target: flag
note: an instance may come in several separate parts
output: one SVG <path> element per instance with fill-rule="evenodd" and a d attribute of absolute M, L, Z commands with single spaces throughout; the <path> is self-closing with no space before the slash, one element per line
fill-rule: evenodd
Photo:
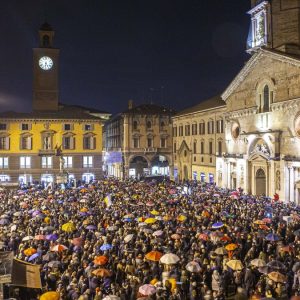
<path fill-rule="evenodd" d="M 39 289 L 42 288 L 40 274 L 40 270 L 39 265 L 36 265 L 32 264 L 16 259 L 13 260 L 12 275 L 12 285 L 30 288 L 35 288 Z"/>
<path fill-rule="evenodd" d="M 110 207 L 112 204 L 111 198 L 111 194 L 107 194 L 107 195 L 104 199 L 104 201 L 107 207 Z"/>

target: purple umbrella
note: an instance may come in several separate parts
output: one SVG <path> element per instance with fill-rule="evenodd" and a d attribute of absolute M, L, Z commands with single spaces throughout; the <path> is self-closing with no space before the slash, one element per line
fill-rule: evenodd
<path fill-rule="evenodd" d="M 32 216 L 34 217 L 42 213 L 38 210 L 34 210 L 36 211 L 33 211 Z"/>
<path fill-rule="evenodd" d="M 0 225 L 6 225 L 10 223 L 8 219 L 0 219 Z"/>
<path fill-rule="evenodd" d="M 29 262 L 33 260 L 38 257 L 39 257 L 40 254 L 38 253 L 34 253 L 34 254 L 30 256 L 28 260 Z"/>
<path fill-rule="evenodd" d="M 91 230 L 95 230 L 97 227 L 94 225 L 89 225 L 85 227 L 87 228 L 85 229 Z"/>
<path fill-rule="evenodd" d="M 56 241 L 58 239 L 58 235 L 54 234 L 48 234 L 50 235 L 46 235 L 46 240 L 52 241 Z"/>

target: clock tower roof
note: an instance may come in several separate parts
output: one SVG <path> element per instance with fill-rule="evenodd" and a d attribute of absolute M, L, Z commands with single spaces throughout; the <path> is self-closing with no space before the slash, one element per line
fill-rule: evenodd
<path fill-rule="evenodd" d="M 42 24 L 40 28 L 41 31 L 53 31 L 53 29 L 51 25 L 46 22 Z"/>

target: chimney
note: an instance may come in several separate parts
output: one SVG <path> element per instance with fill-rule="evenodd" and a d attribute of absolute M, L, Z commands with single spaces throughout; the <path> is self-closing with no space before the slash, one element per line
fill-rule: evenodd
<path fill-rule="evenodd" d="M 128 109 L 131 110 L 132 109 L 134 105 L 133 100 L 130 99 L 128 102 Z"/>

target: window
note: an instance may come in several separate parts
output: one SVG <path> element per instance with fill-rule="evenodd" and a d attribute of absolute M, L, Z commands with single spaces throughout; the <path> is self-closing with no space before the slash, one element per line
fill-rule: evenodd
<path fill-rule="evenodd" d="M 268 112 L 269 110 L 269 89 L 268 85 L 265 85 L 263 92 L 263 112 Z"/>
<path fill-rule="evenodd" d="M 64 161 L 64 167 L 67 168 L 72 168 L 73 166 L 73 157 L 71 156 L 65 156 L 63 157 Z"/>
<path fill-rule="evenodd" d="M 197 135 L 197 124 L 192 124 L 192 135 Z"/>
<path fill-rule="evenodd" d="M 204 141 L 201 141 L 200 148 L 200 153 L 203 154 L 204 154 Z"/>
<path fill-rule="evenodd" d="M 87 183 L 93 181 L 95 177 L 94 174 L 90 173 L 84 173 L 82 176 L 82 180 Z"/>
<path fill-rule="evenodd" d="M 164 130 L 165 126 L 165 123 L 162 121 L 160 124 L 160 129 L 163 130 Z"/>
<path fill-rule="evenodd" d="M 218 155 L 222 155 L 222 141 L 218 141 Z"/>
<path fill-rule="evenodd" d="M 177 137 L 177 127 L 173 127 L 173 137 Z"/>
<path fill-rule="evenodd" d="M 185 125 L 185 136 L 190 136 L 190 125 Z"/>
<path fill-rule="evenodd" d="M 63 137 L 63 149 L 71 149 L 71 137 L 67 136 L 65 137 Z"/>
<path fill-rule="evenodd" d="M 64 124 L 64 131 L 68 131 L 71 130 L 71 124 Z"/>
<path fill-rule="evenodd" d="M 217 123 L 217 133 L 223 133 L 224 131 L 223 124 L 223 120 L 221 119 L 222 120 L 218 120 Z"/>
<path fill-rule="evenodd" d="M 204 135 L 205 133 L 205 125 L 204 121 L 200 123 L 199 124 L 199 133 L 200 135 Z"/>
<path fill-rule="evenodd" d="M 133 147 L 135 148 L 139 148 L 139 139 L 140 138 L 136 137 L 134 138 L 133 139 Z"/>
<path fill-rule="evenodd" d="M 31 150 L 32 148 L 32 138 L 31 136 L 27 136 L 21 135 L 20 145 L 20 149 L 25 150 Z"/>
<path fill-rule="evenodd" d="M 93 136 L 87 135 L 89 136 L 84 136 L 83 139 L 83 149 L 90 150 L 96 149 L 96 138 Z"/>
<path fill-rule="evenodd" d="M 179 136 L 183 136 L 183 126 L 181 126 L 183 125 L 179 126 Z"/>
<path fill-rule="evenodd" d="M 93 156 L 83 156 L 83 167 L 85 168 L 89 167 L 93 167 Z"/>
<path fill-rule="evenodd" d="M 9 137 L 0 137 L 0 150 L 9 150 L 10 148 L 9 141 L 10 143 Z"/>
<path fill-rule="evenodd" d="M 4 169 L 8 168 L 8 157 L 0 157 L 0 169 Z"/>
<path fill-rule="evenodd" d="M 91 124 L 84 124 L 84 130 L 87 131 L 92 131 L 93 129 L 93 125 Z"/>
<path fill-rule="evenodd" d="M 195 141 L 194 140 L 193 149 L 194 154 L 198 153 L 197 152 L 197 142 Z"/>
<path fill-rule="evenodd" d="M 209 143 L 209 153 L 210 155 L 213 154 L 213 143 L 211 140 Z"/>
<path fill-rule="evenodd" d="M 208 122 L 208 134 L 213 134 L 214 132 L 214 121 L 212 120 Z"/>
<path fill-rule="evenodd" d="M 43 47 L 49 47 L 50 45 L 50 39 L 48 35 L 44 35 L 43 38 Z"/>
<path fill-rule="evenodd" d="M 7 130 L 7 124 L 3 123 L 0 123 L 0 130 Z"/>
<path fill-rule="evenodd" d="M 0 175 L 0 182 L 6 182 L 10 181 L 10 177 L 7 175 Z"/>
<path fill-rule="evenodd" d="M 152 125 L 151 121 L 147 121 L 146 125 L 147 129 L 151 129 Z"/>
<path fill-rule="evenodd" d="M 174 146 L 174 152 L 175 154 L 177 150 L 177 146 L 175 142 L 173 148 Z"/>
<path fill-rule="evenodd" d="M 51 150 L 52 148 L 52 136 L 49 134 L 45 135 L 43 135 L 42 138 L 42 144 L 43 150 Z"/>
<path fill-rule="evenodd" d="M 31 168 L 31 157 L 29 156 L 21 156 L 20 159 L 20 168 Z"/>
<path fill-rule="evenodd" d="M 133 124 L 133 129 L 136 130 L 137 130 L 138 126 L 138 122 L 136 121 L 134 121 Z"/>
<path fill-rule="evenodd" d="M 147 147 L 149 148 L 153 146 L 153 139 L 151 138 L 147 138 Z"/>
<path fill-rule="evenodd" d="M 167 147 L 166 138 L 161 138 L 160 141 L 160 147 L 162 148 L 166 148 Z"/>
<path fill-rule="evenodd" d="M 21 126 L 21 130 L 24 131 L 28 131 L 29 129 L 29 124 L 27 123 L 22 123 Z"/>
<path fill-rule="evenodd" d="M 53 162 L 53 160 L 51 156 L 42 156 L 42 168 L 52 168 Z"/>

